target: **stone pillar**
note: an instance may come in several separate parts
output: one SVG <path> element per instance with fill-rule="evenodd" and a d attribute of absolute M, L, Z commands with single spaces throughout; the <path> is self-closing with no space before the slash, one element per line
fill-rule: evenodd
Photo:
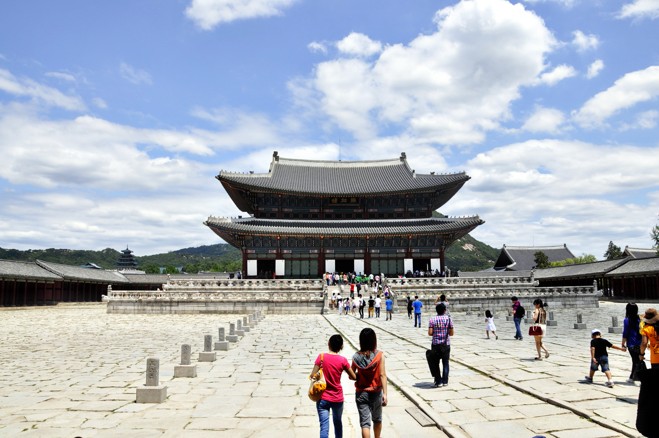
<path fill-rule="evenodd" d="M 230 323 L 229 327 L 230 327 L 229 331 L 229 335 L 226 336 L 227 341 L 233 343 L 238 342 L 239 338 L 235 333 L 235 323 Z"/>
<path fill-rule="evenodd" d="M 197 370 L 196 365 L 191 365 L 191 346 L 188 344 L 183 344 L 181 347 L 181 364 L 174 367 L 174 377 L 186 377 L 190 378 L 197 377 Z"/>
<path fill-rule="evenodd" d="M 251 315 L 248 315 L 248 324 L 250 328 L 250 329 L 254 328 L 256 324 L 255 323 L 254 315 L 253 314 L 249 314 Z"/>
<path fill-rule="evenodd" d="M 167 397 L 167 386 L 160 386 L 159 377 L 159 358 L 147 358 L 146 375 L 146 383 L 144 387 L 138 387 L 136 393 L 136 403 L 161 403 L 165 401 Z"/>
<path fill-rule="evenodd" d="M 584 323 L 583 322 L 583 317 L 581 313 L 578 313 L 577 316 L 577 323 L 574 324 L 574 329 L 586 329 L 587 327 L 588 326 Z"/>
<path fill-rule="evenodd" d="M 239 319 L 238 319 L 236 324 L 236 328 L 235 333 L 237 336 L 242 337 L 245 335 L 245 331 L 242 328 L 242 321 Z"/>
<path fill-rule="evenodd" d="M 245 333 L 249 332 L 250 330 L 250 328 L 248 324 L 248 318 L 249 317 L 245 316 L 243 318 L 243 326 L 242 328 Z"/>
<path fill-rule="evenodd" d="M 218 342 L 215 343 L 214 348 L 215 350 L 228 351 L 229 349 L 229 342 L 225 340 L 225 329 L 224 327 L 220 327 L 218 331 Z"/>
<path fill-rule="evenodd" d="M 616 316 L 612 316 L 612 326 L 608 328 L 608 333 L 622 334 L 623 330 L 623 327 L 620 327 L 619 324 L 618 317 Z"/>
<path fill-rule="evenodd" d="M 549 311 L 548 314 L 547 326 L 557 326 L 558 324 L 558 323 L 554 318 L 554 313 L 553 311 Z"/>
<path fill-rule="evenodd" d="M 212 345 L 212 335 L 204 335 L 204 351 L 199 353 L 199 357 L 198 362 L 214 362 L 216 359 L 216 352 L 211 351 Z"/>

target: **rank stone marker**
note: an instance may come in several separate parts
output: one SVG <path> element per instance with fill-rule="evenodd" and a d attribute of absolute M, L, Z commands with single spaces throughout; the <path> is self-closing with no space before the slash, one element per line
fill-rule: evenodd
<path fill-rule="evenodd" d="M 136 403 L 161 403 L 165 401 L 167 397 L 167 386 L 161 386 L 159 380 L 159 358 L 147 358 L 146 379 L 146 385 L 143 387 L 138 387 L 136 394 Z"/>
<path fill-rule="evenodd" d="M 214 350 L 227 351 L 229 350 L 229 342 L 225 340 L 225 328 L 221 326 L 218 330 L 218 340 L 219 341 L 214 344 Z"/>
<path fill-rule="evenodd" d="M 181 364 L 175 366 L 174 371 L 174 377 L 183 377 L 192 378 L 197 377 L 197 369 L 196 365 L 191 365 L 191 346 L 188 344 L 183 344 L 181 347 Z"/>
<path fill-rule="evenodd" d="M 547 326 L 557 326 L 558 324 L 558 323 L 554 318 L 554 312 L 552 311 L 551 310 L 548 314 Z"/>
<path fill-rule="evenodd" d="M 618 317 L 616 316 L 612 316 L 612 326 L 608 328 L 608 333 L 622 334 L 623 330 L 623 327 L 620 327 L 619 324 Z"/>
<path fill-rule="evenodd" d="M 586 329 L 587 327 L 588 326 L 584 323 L 583 322 L 583 315 L 580 313 L 578 313 L 577 316 L 577 323 L 574 324 L 574 329 Z"/>
<path fill-rule="evenodd" d="M 248 324 L 248 320 L 247 316 L 244 316 L 243 319 L 243 323 L 242 330 L 247 333 L 248 332 L 250 331 L 250 328 Z"/>
<path fill-rule="evenodd" d="M 242 323 L 240 319 L 238 319 L 236 325 L 236 327 L 235 334 L 240 337 L 244 337 L 245 333 L 245 332 L 242 328 Z"/>
<path fill-rule="evenodd" d="M 226 336 L 227 341 L 233 343 L 238 342 L 239 338 L 236 334 L 235 331 L 235 323 L 230 323 L 229 326 L 229 335 Z"/>
<path fill-rule="evenodd" d="M 216 361 L 216 352 L 211 351 L 212 347 L 212 335 L 204 335 L 204 351 L 199 353 L 199 357 L 198 362 L 212 362 Z"/>

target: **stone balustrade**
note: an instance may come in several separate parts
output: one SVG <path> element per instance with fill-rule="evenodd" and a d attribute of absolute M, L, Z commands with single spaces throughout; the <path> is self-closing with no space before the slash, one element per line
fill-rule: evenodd
<path fill-rule="evenodd" d="M 495 276 L 493 277 L 426 277 L 404 278 L 387 278 L 386 282 L 392 288 L 408 289 L 409 288 L 460 288 L 507 287 L 516 287 L 525 286 L 532 287 L 537 284 L 532 276 Z"/>
<path fill-rule="evenodd" d="M 323 288 L 323 281 L 320 279 L 219 279 L 196 279 L 170 279 L 163 286 L 163 290 L 196 289 L 227 290 L 271 290 L 275 289 L 280 290 L 317 290 Z"/>

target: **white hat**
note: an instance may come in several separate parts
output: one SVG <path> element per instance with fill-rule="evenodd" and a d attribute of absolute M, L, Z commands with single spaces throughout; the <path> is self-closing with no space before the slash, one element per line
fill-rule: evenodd
<path fill-rule="evenodd" d="M 597 333 L 601 334 L 601 331 L 598 329 L 593 329 L 591 332 L 592 336 L 593 335 Z"/>

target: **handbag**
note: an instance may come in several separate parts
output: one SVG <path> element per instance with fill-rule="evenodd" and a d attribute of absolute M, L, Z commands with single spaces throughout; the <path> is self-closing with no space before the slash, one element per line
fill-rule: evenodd
<path fill-rule="evenodd" d="M 308 391 L 308 395 L 311 400 L 315 402 L 321 400 L 323 394 L 326 389 L 326 381 L 324 377 L 322 366 L 323 366 L 324 353 L 322 353 L 320 363 L 320 369 L 315 375 L 310 377 L 311 381 L 310 386 Z"/>
<path fill-rule="evenodd" d="M 538 325 L 534 324 L 534 325 L 529 326 L 528 335 L 531 336 L 539 336 L 543 335 L 542 329 L 540 325 Z"/>

